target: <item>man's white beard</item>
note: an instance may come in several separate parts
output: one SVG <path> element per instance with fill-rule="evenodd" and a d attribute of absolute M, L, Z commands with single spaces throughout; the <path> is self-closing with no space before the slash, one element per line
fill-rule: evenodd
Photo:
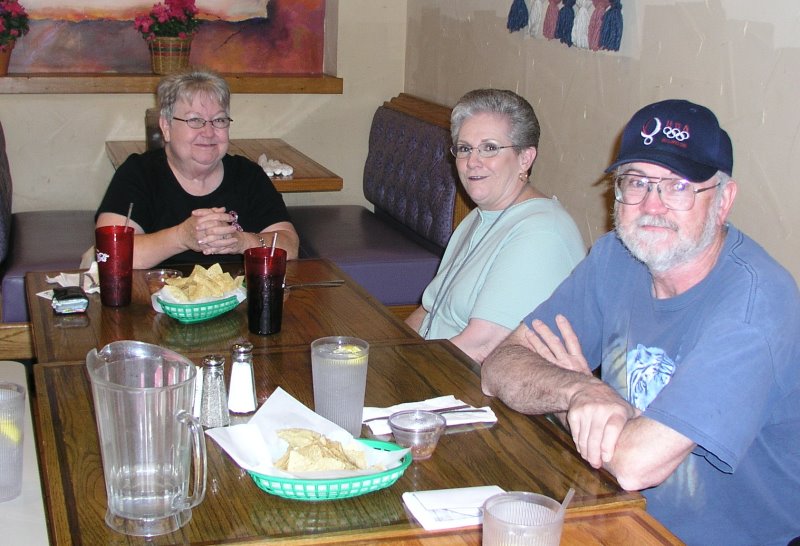
<path fill-rule="evenodd" d="M 652 273 L 663 273 L 698 256 L 711 245 L 717 233 L 716 219 L 721 203 L 721 191 L 715 198 L 709 210 L 701 233 L 695 238 L 683 233 L 679 225 L 660 216 L 645 215 L 640 217 L 633 223 L 624 226 L 620 224 L 618 210 L 621 205 L 615 202 L 614 217 L 615 231 L 622 242 L 633 256 L 648 266 Z M 669 234 L 665 232 L 653 233 L 638 228 L 646 226 L 651 226 L 668 228 L 676 231 L 678 241 L 669 248 L 659 249 L 658 245 L 666 239 Z"/>

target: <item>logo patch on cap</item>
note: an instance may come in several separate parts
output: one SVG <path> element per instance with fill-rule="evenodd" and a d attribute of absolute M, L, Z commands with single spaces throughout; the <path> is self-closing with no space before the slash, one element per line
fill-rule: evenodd
<path fill-rule="evenodd" d="M 644 124 L 643 128 L 640 134 L 643 138 L 643 145 L 648 146 L 654 142 L 654 137 L 662 132 L 665 138 L 660 139 L 661 143 L 678 145 L 684 148 L 688 145 L 683 142 L 688 140 L 691 136 L 689 125 L 669 120 L 664 125 L 659 117 L 654 117 Z"/>

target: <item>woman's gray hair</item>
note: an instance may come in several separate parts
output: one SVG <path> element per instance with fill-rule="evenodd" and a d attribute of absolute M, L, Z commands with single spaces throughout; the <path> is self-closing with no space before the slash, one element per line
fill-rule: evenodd
<path fill-rule="evenodd" d="M 176 103 L 181 100 L 191 103 L 197 94 L 203 94 L 217 101 L 229 116 L 230 98 L 230 90 L 227 83 L 221 76 L 209 71 L 198 71 L 193 71 L 176 73 L 165 76 L 159 83 L 157 89 L 157 98 L 161 116 L 171 121 Z"/>
<path fill-rule="evenodd" d="M 509 137 L 513 145 L 518 152 L 523 148 L 538 146 L 540 135 L 540 126 L 533 108 L 527 100 L 510 90 L 486 89 L 477 89 L 463 95 L 453 109 L 451 115 L 451 134 L 454 145 L 457 141 L 462 124 L 467 118 L 480 113 L 491 113 L 504 115 L 508 117 L 510 124 L 510 130 Z"/>

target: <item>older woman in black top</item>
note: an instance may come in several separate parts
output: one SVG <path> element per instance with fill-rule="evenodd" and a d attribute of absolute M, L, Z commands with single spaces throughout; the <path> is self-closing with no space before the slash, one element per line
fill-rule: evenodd
<path fill-rule="evenodd" d="M 285 249 L 289 259 L 298 257 L 299 240 L 281 196 L 261 167 L 246 158 L 228 155 L 230 116 L 230 91 L 224 79 L 210 72 L 195 71 L 166 76 L 159 84 L 157 93 L 160 110 L 160 123 L 165 143 L 164 149 L 131 155 L 117 170 L 99 207 L 96 218 L 96 226 L 123 224 L 131 202 L 133 206 L 130 224 L 135 230 L 134 268 L 147 268 L 159 265 L 236 261 L 247 248 L 269 245 L 277 233 L 277 246 Z"/>

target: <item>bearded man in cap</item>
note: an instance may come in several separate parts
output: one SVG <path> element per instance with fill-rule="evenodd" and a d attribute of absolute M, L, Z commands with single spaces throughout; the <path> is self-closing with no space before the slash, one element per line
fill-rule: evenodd
<path fill-rule="evenodd" d="M 594 467 L 608 470 L 625 490 L 642 490 L 649 511 L 687 544 L 752 545 L 784 545 L 800 533 L 800 297 L 795 281 L 763 248 L 726 221 L 736 196 L 731 141 L 710 109 L 684 100 L 667 100 L 647 106 L 635 114 L 624 130 L 618 157 L 609 168 L 615 184 L 614 232 L 601 237 L 573 272 L 483 363 L 482 389 L 523 414 L 557 413 L 568 427 L 580 455 Z"/>

